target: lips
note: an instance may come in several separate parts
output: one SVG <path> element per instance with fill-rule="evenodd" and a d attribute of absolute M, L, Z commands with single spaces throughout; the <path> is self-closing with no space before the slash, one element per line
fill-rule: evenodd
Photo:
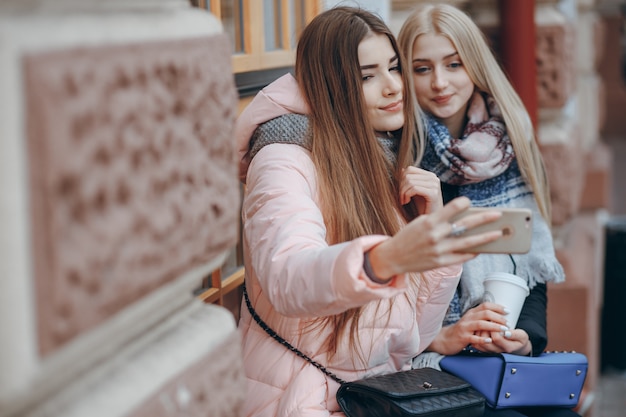
<path fill-rule="evenodd" d="M 451 99 L 452 95 L 445 95 L 441 96 L 436 96 L 431 100 L 438 104 L 444 104 L 448 102 Z"/>
<path fill-rule="evenodd" d="M 402 99 L 398 101 L 381 108 L 382 110 L 387 111 L 398 111 L 402 109 L 403 105 Z"/>

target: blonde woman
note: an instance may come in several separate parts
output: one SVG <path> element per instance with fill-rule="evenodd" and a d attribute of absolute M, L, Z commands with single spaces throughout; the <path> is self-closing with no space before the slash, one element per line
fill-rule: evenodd
<path fill-rule="evenodd" d="M 473 206 L 525 207 L 533 210 L 533 239 L 530 252 L 522 255 L 497 255 L 483 254 L 465 263 L 459 286 L 446 315 L 443 327 L 424 353 L 416 358 L 414 367 L 436 366 L 443 355 L 456 354 L 468 346 L 487 352 L 505 352 L 523 355 L 537 355 L 545 349 L 547 342 L 546 319 L 547 298 L 546 283 L 564 281 L 564 272 L 555 255 L 549 223 L 551 218 L 549 188 L 541 156 L 535 140 L 531 120 L 522 102 L 495 59 L 481 31 L 467 15 L 457 8 L 444 4 L 424 4 L 417 7 L 405 21 L 398 36 L 400 48 L 408 60 L 412 76 L 409 83 L 423 114 L 427 139 L 421 167 L 435 173 L 442 182 L 444 201 L 459 196 L 469 197 Z M 525 303 L 516 328 L 506 328 L 505 312 L 501 306 L 483 300 L 483 279 L 491 272 L 509 272 L 525 278 L 531 290 Z M 527 415 L 564 416 L 577 415 L 570 410 L 536 409 L 517 412 L 513 410 L 501 411 L 487 410 L 486 415 L 512 416 Z M 500 331 L 490 331 L 494 322 L 503 326 Z"/>

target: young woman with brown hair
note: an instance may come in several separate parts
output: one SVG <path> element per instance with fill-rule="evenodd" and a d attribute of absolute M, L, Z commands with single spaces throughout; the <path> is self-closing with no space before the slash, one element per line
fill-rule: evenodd
<path fill-rule="evenodd" d="M 469 206 L 468 198 L 458 198 L 443 206 L 439 180 L 430 172 L 414 167 L 423 147 L 415 134 L 415 118 L 404 62 L 391 31 L 379 18 L 363 10 L 338 6 L 319 15 L 305 28 L 298 43 L 295 72 L 296 80 L 287 75 L 261 92 L 239 117 L 236 133 L 241 153 L 240 175 L 246 185 L 242 211 L 247 294 L 255 311 L 276 333 L 345 381 L 409 369 L 413 358 L 427 346 L 439 331 L 445 311 L 458 283 L 462 263 L 476 256 L 462 250 L 501 237 L 501 232 L 490 232 L 472 237 L 453 237 L 456 231 L 492 221 L 500 216 L 494 211 L 467 217 L 454 226 L 449 220 Z M 244 365 L 249 384 L 245 416 L 325 416 L 342 414 L 335 398 L 338 384 L 268 335 L 253 319 L 244 301 L 239 324 L 243 340 Z"/>

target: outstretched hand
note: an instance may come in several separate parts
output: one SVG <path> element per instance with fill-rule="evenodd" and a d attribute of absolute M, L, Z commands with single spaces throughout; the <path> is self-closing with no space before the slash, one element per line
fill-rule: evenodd
<path fill-rule="evenodd" d="M 434 212 L 420 216 L 409 223 L 391 238 L 384 241 L 370 251 L 370 261 L 376 275 L 384 279 L 406 272 L 421 272 L 436 268 L 466 262 L 478 255 L 462 251 L 474 246 L 493 241 L 502 236 L 502 231 L 491 231 L 471 236 L 452 237 L 451 233 L 453 229 L 451 219 L 469 207 L 471 203 L 466 197 L 458 197 Z M 469 215 L 456 222 L 457 229 L 471 229 L 479 225 L 494 221 L 502 215 L 497 211 L 486 211 L 480 213 Z"/>

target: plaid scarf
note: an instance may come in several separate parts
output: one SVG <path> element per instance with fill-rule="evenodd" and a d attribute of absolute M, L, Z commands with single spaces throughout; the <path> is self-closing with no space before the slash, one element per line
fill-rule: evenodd
<path fill-rule="evenodd" d="M 482 254 L 464 264 L 460 282 L 451 302 L 443 322 L 444 326 L 455 323 L 466 311 L 482 302 L 484 292 L 483 279 L 491 272 L 509 272 L 526 279 L 531 290 L 538 282 L 562 282 L 565 278 L 562 267 L 556 258 L 550 228 L 540 214 L 532 192 L 523 178 L 516 161 L 512 146 L 498 108 L 493 99 L 475 92 L 468 108 L 468 123 L 461 139 L 452 138 L 446 127 L 430 115 L 426 116 L 428 139 L 421 167 L 435 172 L 442 182 L 444 188 L 451 192 L 449 197 L 466 196 L 471 200 L 473 206 L 530 208 L 533 213 L 533 234 L 530 252 L 526 254 Z M 439 369 L 439 361 L 443 356 L 435 352 L 424 352 L 413 359 L 413 368 L 432 367 Z"/>
<path fill-rule="evenodd" d="M 421 166 L 435 173 L 442 182 L 455 185 L 463 185 L 481 183 L 475 190 L 482 190 L 484 186 L 483 181 L 496 177 L 505 172 L 514 159 L 513 148 L 506 133 L 506 128 L 495 103 L 491 103 L 491 116 L 486 107 L 485 102 L 479 93 L 474 93 L 468 109 L 468 122 L 461 139 L 456 139 L 450 136 L 447 128 L 430 115 L 426 115 L 426 123 L 428 130 L 428 140 Z"/>
<path fill-rule="evenodd" d="M 513 149 L 498 108 L 492 98 L 475 93 L 468 109 L 468 123 L 461 139 L 452 138 L 446 127 L 428 114 L 426 118 L 428 141 L 420 167 L 435 172 L 447 189 L 453 191 L 452 196 L 467 196 L 476 207 L 497 207 L 530 208 L 533 213 L 533 237 L 530 251 L 526 254 L 509 255 L 505 254 L 482 254 L 465 263 L 457 297 L 459 311 L 450 310 L 445 321 L 446 325 L 455 322 L 459 316 L 482 301 L 483 293 L 483 280 L 490 272 L 509 272 L 526 279 L 531 290 L 538 282 L 560 282 L 565 280 L 563 268 L 556 258 L 550 228 L 540 214 L 533 193 L 522 176 L 516 161 Z M 452 307 L 457 302 L 453 300 Z"/>

